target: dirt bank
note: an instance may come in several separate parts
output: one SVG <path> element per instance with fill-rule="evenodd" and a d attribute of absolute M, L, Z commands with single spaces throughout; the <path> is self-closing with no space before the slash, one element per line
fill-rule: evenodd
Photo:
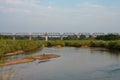
<path fill-rule="evenodd" d="M 19 51 L 15 51 L 10 53 L 5 54 L 4 56 L 10 56 L 20 54 L 24 53 L 24 51 L 22 50 L 17 50 Z"/>
<path fill-rule="evenodd" d="M 62 48 L 62 46 L 60 45 L 56 45 L 58 46 L 51 46 L 54 48 Z"/>
<path fill-rule="evenodd" d="M 89 48 L 89 46 L 88 45 L 85 45 L 81 46 L 81 48 Z"/>

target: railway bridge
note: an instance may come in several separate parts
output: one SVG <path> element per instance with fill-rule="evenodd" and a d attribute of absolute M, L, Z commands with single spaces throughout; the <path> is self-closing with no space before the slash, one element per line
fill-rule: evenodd
<path fill-rule="evenodd" d="M 37 38 L 47 41 L 51 38 L 50 37 L 58 38 L 60 40 L 64 40 L 64 37 L 73 36 L 77 36 L 78 39 L 81 35 L 83 35 L 87 37 L 91 36 L 94 37 L 98 36 L 99 35 L 107 35 L 104 33 L 99 33 L 101 32 L 94 33 L 90 34 L 92 33 L 81 33 L 83 32 L 79 33 L 74 33 L 68 32 L 64 33 L 54 32 L 34 32 L 30 34 L 26 32 L 21 32 L 13 34 L 14 33 L 5 32 L 1 32 L 0 35 L 1 36 L 11 37 L 14 41 L 15 40 L 19 39 L 19 37 L 26 37 L 26 39 L 33 40 L 35 38 Z M 118 33 L 111 33 L 114 34 L 120 34 Z M 108 34 L 110 34 L 109 32 Z"/>

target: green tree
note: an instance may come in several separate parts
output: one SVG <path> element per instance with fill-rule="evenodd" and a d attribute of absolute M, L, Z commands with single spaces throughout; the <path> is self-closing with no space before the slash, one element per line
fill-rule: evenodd
<path fill-rule="evenodd" d="M 119 40 L 120 39 L 120 35 L 112 34 L 108 34 L 106 35 L 101 35 L 96 37 L 95 39 L 100 40 Z"/>
<path fill-rule="evenodd" d="M 68 35 L 67 39 L 70 40 L 76 40 L 77 39 L 77 35 Z"/>
<path fill-rule="evenodd" d="M 80 35 L 79 39 L 81 40 L 85 40 L 86 38 L 86 36 L 84 35 Z"/>

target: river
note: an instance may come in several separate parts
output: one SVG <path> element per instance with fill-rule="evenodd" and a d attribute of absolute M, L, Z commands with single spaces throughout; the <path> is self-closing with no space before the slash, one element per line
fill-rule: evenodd
<path fill-rule="evenodd" d="M 80 48 L 68 47 L 65 47 L 61 48 L 44 48 L 41 50 L 34 52 L 35 53 L 24 54 L 8 57 L 8 60 L 19 59 L 28 56 L 32 56 L 39 55 L 44 53 L 57 54 L 61 56 L 62 57 L 52 59 L 48 61 L 43 63 L 39 63 L 40 61 L 38 60 L 34 62 L 27 63 L 14 65 L 4 67 L 0 68 L 0 80 L 120 80 L 120 52 L 112 51 L 112 52 L 105 49 L 97 48 Z"/>

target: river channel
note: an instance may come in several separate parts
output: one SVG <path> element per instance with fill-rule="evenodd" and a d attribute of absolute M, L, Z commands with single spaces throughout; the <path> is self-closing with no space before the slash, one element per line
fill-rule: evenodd
<path fill-rule="evenodd" d="M 39 60 L 32 62 L 22 64 L 18 64 L 9 66 L 1 67 L 0 70 L 0 80 L 120 80 L 120 52 L 113 51 L 109 51 L 105 49 L 97 48 L 80 48 L 68 47 L 65 47 L 61 48 L 44 48 L 32 53 L 27 54 L 23 54 L 14 56 L 8 57 L 8 60 L 15 60 L 20 59 L 27 56 L 34 56 L 39 55 L 44 53 L 51 54 L 57 54 L 61 56 L 58 58 L 51 59 L 47 61 L 42 63 L 41 64 Z"/>

